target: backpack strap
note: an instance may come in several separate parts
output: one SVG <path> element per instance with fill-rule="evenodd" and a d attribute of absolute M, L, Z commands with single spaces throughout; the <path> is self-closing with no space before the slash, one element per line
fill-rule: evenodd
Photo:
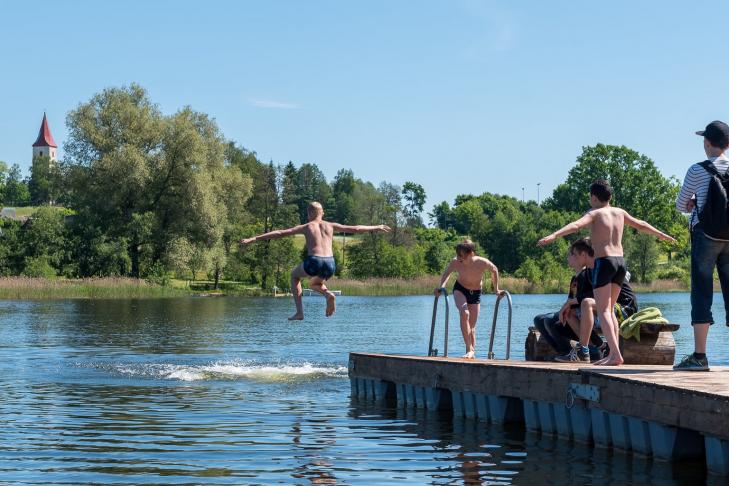
<path fill-rule="evenodd" d="M 707 159 L 707 160 L 704 161 L 697 164 L 701 166 L 701 167 L 705 169 L 710 175 L 715 176 L 720 176 L 719 172 L 711 161 Z"/>

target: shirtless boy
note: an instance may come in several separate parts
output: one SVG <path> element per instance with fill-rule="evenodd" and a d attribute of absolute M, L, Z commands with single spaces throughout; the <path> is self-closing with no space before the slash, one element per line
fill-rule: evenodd
<path fill-rule="evenodd" d="M 301 278 L 310 278 L 309 285 L 311 289 L 325 296 L 327 301 L 326 310 L 326 317 L 333 315 L 336 309 L 335 296 L 326 286 L 325 282 L 335 274 L 335 262 L 332 246 L 334 232 L 356 233 L 369 232 L 389 232 L 390 228 L 386 225 L 368 226 L 357 225 L 353 226 L 340 224 L 322 220 L 324 212 L 320 203 L 312 202 L 308 205 L 307 212 L 309 221 L 305 224 L 282 230 L 277 230 L 239 241 L 244 246 L 260 240 L 276 239 L 297 234 L 304 234 L 307 247 L 308 255 L 304 262 L 291 271 L 291 286 L 296 309 L 296 313 L 288 320 L 303 320 L 304 316 L 303 312 Z"/>
<path fill-rule="evenodd" d="M 439 287 L 435 289 L 436 296 L 446 284 L 451 273 L 456 272 L 458 276 L 453 288 L 453 297 L 460 314 L 461 329 L 466 348 L 466 354 L 462 357 L 471 359 L 475 358 L 475 350 L 476 340 L 475 329 L 480 308 L 480 300 L 483 274 L 487 271 L 491 272 L 492 283 L 494 291 L 497 295 L 501 293 L 499 286 L 498 269 L 492 262 L 485 258 L 475 255 L 475 244 L 469 240 L 465 240 L 456 246 L 456 257 L 451 261 L 441 277 Z"/>
<path fill-rule="evenodd" d="M 624 362 L 618 346 L 618 322 L 613 310 L 622 286 L 627 270 L 623 256 L 622 237 L 625 224 L 645 233 L 652 234 L 665 241 L 676 242 L 673 238 L 658 230 L 646 222 L 635 218 L 622 209 L 610 205 L 613 191 L 607 180 L 597 179 L 590 185 L 590 204 L 592 209 L 579 219 L 567 225 L 550 235 L 539 240 L 538 245 L 544 246 L 553 242 L 559 237 L 574 233 L 587 226 L 591 227 L 591 238 L 595 259 L 592 275 L 592 281 L 598 316 L 610 350 L 609 355 L 594 364 L 616 366 Z"/>

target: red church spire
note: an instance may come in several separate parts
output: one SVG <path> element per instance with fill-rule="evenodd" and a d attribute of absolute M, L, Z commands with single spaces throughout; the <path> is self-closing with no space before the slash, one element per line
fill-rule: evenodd
<path fill-rule="evenodd" d="M 45 112 L 44 115 L 38 137 L 32 147 L 46 146 L 50 147 L 57 148 L 57 146 L 54 140 L 49 127 L 47 119 Z"/>

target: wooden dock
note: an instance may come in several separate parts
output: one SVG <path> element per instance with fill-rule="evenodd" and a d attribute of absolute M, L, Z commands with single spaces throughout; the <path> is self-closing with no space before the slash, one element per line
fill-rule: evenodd
<path fill-rule="evenodd" d="M 452 358 L 350 353 L 349 372 L 353 396 L 375 400 L 396 400 L 399 407 L 414 407 L 432 410 L 452 410 L 454 415 L 492 423 L 523 422 L 527 429 L 537 433 L 558 435 L 563 438 L 650 456 L 660 460 L 705 459 L 708 470 L 715 474 L 729 476 L 729 367 L 712 367 L 712 372 L 674 372 L 670 366 L 646 365 L 627 365 L 620 367 L 599 367 L 590 365 L 496 360 L 471 360 Z"/>

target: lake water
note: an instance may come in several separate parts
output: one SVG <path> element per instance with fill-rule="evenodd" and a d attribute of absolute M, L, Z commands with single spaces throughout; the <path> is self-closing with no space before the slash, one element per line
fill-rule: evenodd
<path fill-rule="evenodd" d="M 426 354 L 433 297 L 343 297 L 333 318 L 324 318 L 324 298 L 304 298 L 307 320 L 290 324 L 285 318 L 292 313 L 291 299 L 191 298 L 165 300 L 0 302 L 0 484 L 447 484 L 596 484 L 703 484 L 706 480 L 702 464 L 672 465 L 526 433 L 521 427 L 488 426 L 471 421 L 350 401 L 347 365 L 349 351 Z M 514 300 L 512 358 L 522 358 L 525 333 L 535 314 L 558 309 L 563 296 L 516 296 Z M 672 322 L 689 323 L 689 300 L 686 294 L 639 295 L 641 306 L 657 305 Z M 729 364 L 729 331 L 722 323 L 711 330 L 709 359 L 712 364 Z M 487 296 L 479 325 L 478 354 L 485 357 L 493 312 L 494 296 Z M 677 356 L 690 352 L 693 344 L 690 325 L 677 331 Z M 450 354 L 462 353 L 462 342 L 455 315 L 451 316 Z M 496 357 L 503 357 L 506 311 L 503 307 Z M 723 323 L 724 312 L 715 304 L 715 318 Z M 437 337 L 443 337 L 440 320 Z"/>

